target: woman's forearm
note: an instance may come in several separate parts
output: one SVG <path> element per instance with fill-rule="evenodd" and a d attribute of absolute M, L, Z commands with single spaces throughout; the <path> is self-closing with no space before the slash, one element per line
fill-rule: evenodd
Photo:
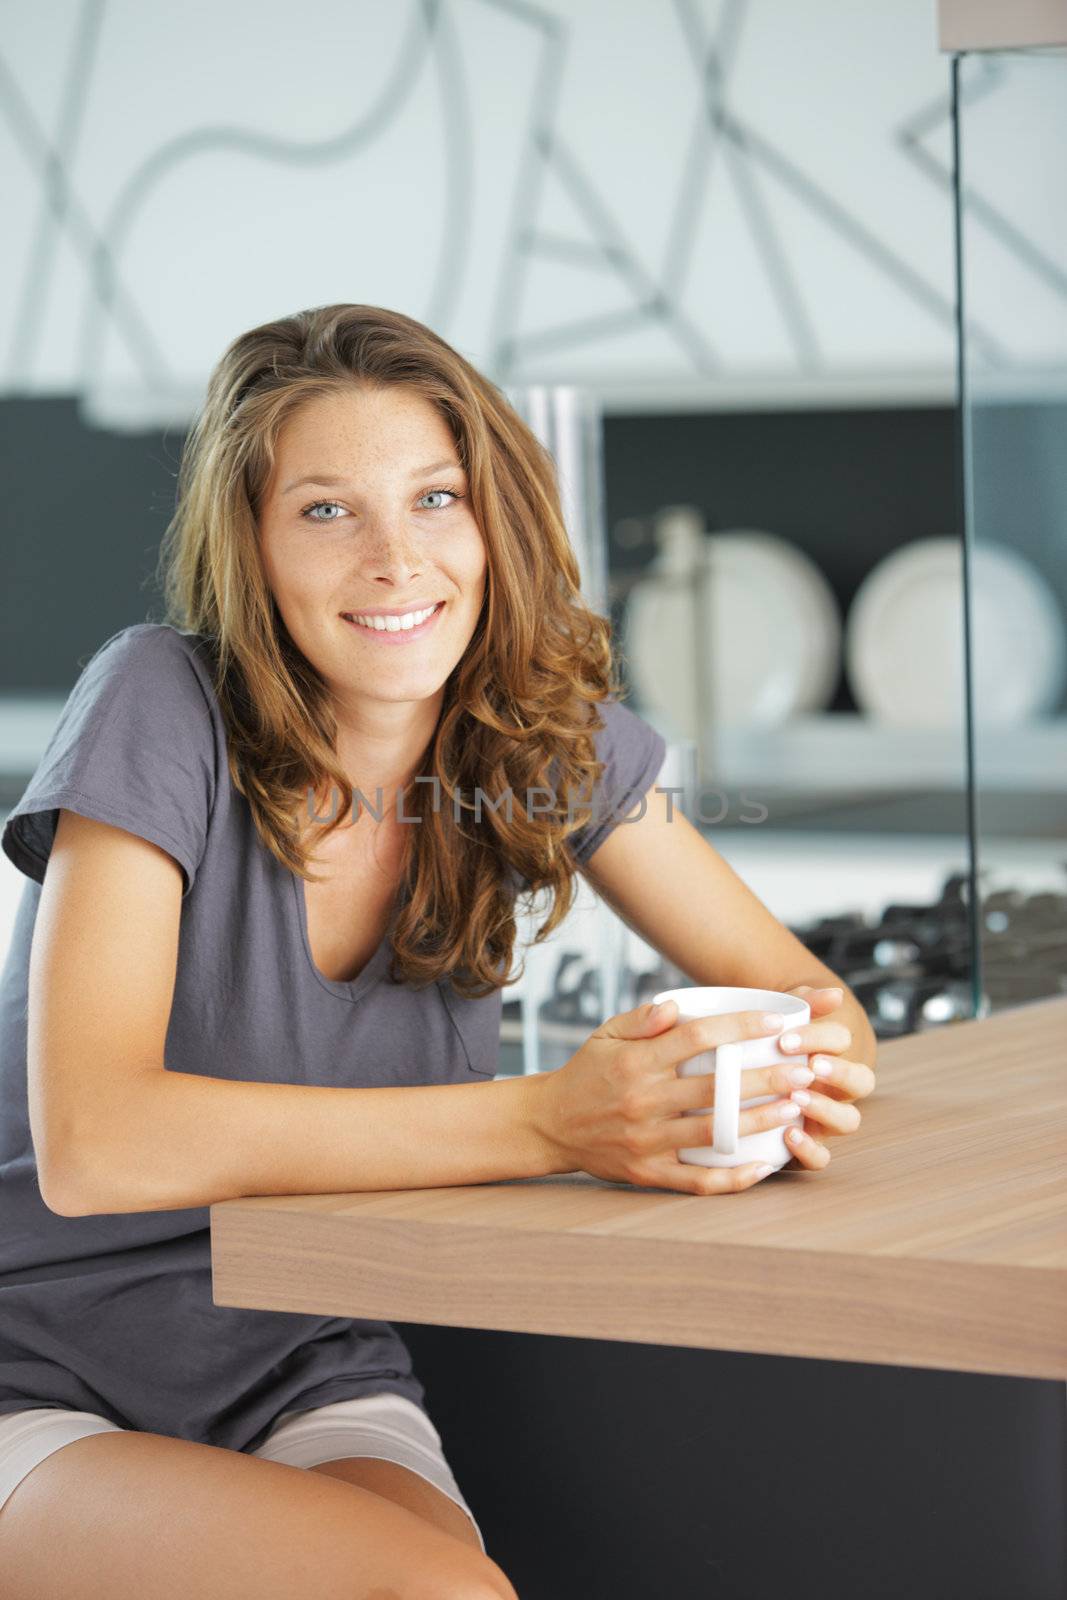
<path fill-rule="evenodd" d="M 152 1067 L 123 1078 L 122 1104 L 99 1104 L 92 1127 L 81 1129 L 51 1174 L 45 1202 L 64 1215 L 86 1215 L 184 1209 L 242 1196 L 416 1188 L 471 1184 L 545 1175 L 557 1169 L 531 1114 L 540 1079 L 534 1074 L 458 1084 L 355 1088 L 225 1080 Z"/>

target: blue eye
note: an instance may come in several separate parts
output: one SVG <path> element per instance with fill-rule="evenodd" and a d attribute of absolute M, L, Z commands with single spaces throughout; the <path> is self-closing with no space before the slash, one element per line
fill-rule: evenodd
<path fill-rule="evenodd" d="M 444 488 L 427 491 L 425 495 L 421 497 L 424 501 L 434 495 L 448 495 L 451 501 L 457 501 L 464 497 L 453 491 Z M 445 506 L 430 508 L 433 509 L 446 509 Z"/>
<path fill-rule="evenodd" d="M 313 517 L 308 514 L 323 508 L 334 507 L 339 509 L 343 509 L 338 502 L 324 501 L 318 501 L 302 510 L 301 515 L 309 520 L 317 522 L 326 522 L 338 520 L 336 517 L 327 518 Z"/>

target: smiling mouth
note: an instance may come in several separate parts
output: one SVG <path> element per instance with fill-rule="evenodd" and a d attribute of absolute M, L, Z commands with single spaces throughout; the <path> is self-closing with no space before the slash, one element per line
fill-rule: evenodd
<path fill-rule="evenodd" d="M 402 642 L 421 635 L 434 626 L 446 603 L 440 600 L 426 616 L 422 616 L 420 621 L 402 627 L 400 616 L 381 616 L 375 621 L 358 621 L 359 613 L 341 613 L 343 619 L 362 633 L 386 642 Z M 416 611 L 405 615 L 420 616 L 420 612 Z"/>

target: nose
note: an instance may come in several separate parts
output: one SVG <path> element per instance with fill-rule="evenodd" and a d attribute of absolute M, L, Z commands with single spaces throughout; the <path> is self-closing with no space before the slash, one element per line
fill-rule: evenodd
<path fill-rule="evenodd" d="M 380 515 L 373 519 L 361 552 L 361 565 L 366 575 L 392 583 L 398 587 L 407 586 L 423 572 L 425 559 L 417 538 L 403 516 Z"/>

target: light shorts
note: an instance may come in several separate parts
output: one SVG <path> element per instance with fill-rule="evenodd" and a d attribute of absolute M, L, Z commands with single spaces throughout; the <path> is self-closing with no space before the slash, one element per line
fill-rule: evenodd
<path fill-rule="evenodd" d="M 485 1554 L 485 1541 L 445 1459 L 440 1436 L 425 1412 L 408 1398 L 386 1391 L 305 1410 L 291 1410 L 281 1413 L 265 1440 L 250 1455 L 306 1469 L 328 1461 L 350 1456 L 389 1460 L 409 1469 L 440 1490 L 469 1516 Z M 74 1439 L 100 1433 L 128 1431 L 93 1413 L 48 1405 L 0 1415 L 0 1507 L 33 1467 Z"/>

